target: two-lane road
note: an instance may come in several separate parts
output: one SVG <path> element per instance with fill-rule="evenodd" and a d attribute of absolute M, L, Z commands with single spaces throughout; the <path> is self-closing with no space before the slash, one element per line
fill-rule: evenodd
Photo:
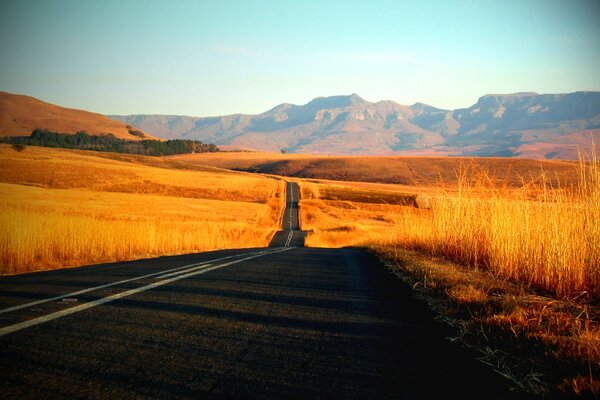
<path fill-rule="evenodd" d="M 385 270 L 371 254 L 358 249 L 314 249 L 290 246 L 302 237 L 297 222 L 297 189 L 288 186 L 288 207 L 295 202 L 290 221 L 283 218 L 285 241 L 279 247 L 211 252 L 36 273 L 0 278 L 0 397 L 5 398 L 263 398 L 410 398 L 453 397 L 510 398 L 504 382 L 447 340 L 448 329 L 435 322 L 425 306 L 411 297 L 411 289 Z"/>
<path fill-rule="evenodd" d="M 305 232 L 300 231 L 299 222 L 299 211 L 298 204 L 300 197 L 299 186 L 295 183 L 288 182 L 286 185 L 286 207 L 283 214 L 282 227 L 282 231 L 277 232 L 268 247 L 300 247 L 304 246 Z"/>

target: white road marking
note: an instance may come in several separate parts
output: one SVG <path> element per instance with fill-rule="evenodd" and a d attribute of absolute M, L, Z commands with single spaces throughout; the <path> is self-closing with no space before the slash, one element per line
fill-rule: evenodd
<path fill-rule="evenodd" d="M 293 236 L 293 232 L 295 231 L 290 231 L 288 235 L 287 242 L 286 240 L 285 247 L 287 248 L 289 247 Z"/>
<path fill-rule="evenodd" d="M 208 263 L 208 264 L 205 262 L 198 266 L 195 266 L 191 268 L 177 271 L 154 277 L 154 279 L 158 279 L 157 280 L 166 278 L 174 276 L 180 275 L 194 271 L 207 268 L 213 265 L 212 263 Z M 252 254 L 261 255 L 267 252 L 268 251 L 259 251 L 261 252 L 247 253 L 241 254 L 243 255 Z M 240 256 L 242 255 L 237 255 Z M 219 260 L 214 260 L 217 261 Z"/>
<path fill-rule="evenodd" d="M 259 252 L 252 252 L 234 255 L 206 261 L 199 263 L 191 264 L 167 270 L 136 277 L 123 280 L 106 284 L 85 289 L 49 298 L 39 300 L 3 309 L 0 310 L 0 314 L 6 313 L 52 301 L 59 300 L 63 298 L 73 297 L 78 295 L 105 288 L 117 285 L 142 279 L 161 275 L 166 273 L 183 270 L 187 268 L 200 266 L 236 257 L 238 257 L 250 254 L 261 254 L 265 251 Z"/>
<path fill-rule="evenodd" d="M 231 265 L 266 255 L 290 250 L 292 248 L 279 248 L 279 249 L 254 255 L 201 270 L 180 275 L 137 288 L 129 290 L 86 303 L 57 312 L 5 327 L 0 330 L 0 336 L 2 336 L 43 323 L 78 312 L 126 297 L 164 285 L 186 278 L 202 274 Z"/>
<path fill-rule="evenodd" d="M 285 245 L 286 248 L 290 247 L 290 244 L 293 237 L 293 208 L 294 194 L 293 187 L 291 183 L 288 183 L 290 201 L 289 202 L 289 232 Z"/>
<path fill-rule="evenodd" d="M 183 274 L 198 270 L 207 268 L 213 265 L 214 264 L 208 264 L 191 268 L 179 271 L 173 272 L 158 276 L 154 277 L 155 280 L 165 279 L 166 278 Z"/>

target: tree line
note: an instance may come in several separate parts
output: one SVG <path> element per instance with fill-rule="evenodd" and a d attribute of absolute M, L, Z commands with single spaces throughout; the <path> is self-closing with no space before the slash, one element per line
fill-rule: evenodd
<path fill-rule="evenodd" d="M 53 132 L 43 129 L 35 129 L 29 137 L 8 137 L 0 138 L 0 142 L 13 144 L 87 150 L 122 153 L 156 156 L 178 154 L 213 152 L 219 152 L 217 145 L 204 143 L 196 140 L 185 140 L 179 139 L 162 141 L 152 140 L 130 141 L 118 138 L 112 134 L 100 135 L 91 135 L 84 131 L 80 131 L 75 134 L 68 134 Z"/>

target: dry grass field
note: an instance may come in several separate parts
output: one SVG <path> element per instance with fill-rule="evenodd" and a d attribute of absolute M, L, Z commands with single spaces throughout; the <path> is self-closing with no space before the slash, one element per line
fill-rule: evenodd
<path fill-rule="evenodd" d="M 304 229 L 311 231 L 307 239 L 307 245 L 322 247 L 373 244 L 390 244 L 439 256 L 476 268 L 483 268 L 508 279 L 530 283 L 542 289 L 554 292 L 559 296 L 574 296 L 584 292 L 590 296 L 600 296 L 600 186 L 600 168 L 595 164 L 580 164 L 577 185 L 555 187 L 543 176 L 525 183 L 519 188 L 515 188 L 491 176 L 477 165 L 467 164 L 457 171 L 458 181 L 457 185 L 435 191 L 413 188 L 411 193 L 401 187 L 395 191 L 370 189 L 367 184 L 348 186 L 339 183 L 302 181 L 301 223 Z"/>
<path fill-rule="evenodd" d="M 391 156 L 380 157 L 368 156 L 322 156 L 299 154 L 285 154 L 250 152 L 224 152 L 220 153 L 189 154 L 172 156 L 173 159 L 200 165 L 257 172 L 268 174 L 301 178 L 403 185 L 437 187 L 442 183 L 447 186 L 455 186 L 458 182 L 457 169 L 463 164 L 473 164 L 492 175 L 505 179 L 507 184 L 513 187 L 520 187 L 524 181 L 530 181 L 544 172 L 548 181 L 554 185 L 569 185 L 577 181 L 577 163 L 567 161 L 502 158 L 421 157 Z"/>
<path fill-rule="evenodd" d="M 27 147 L 22 153 L 0 144 L 0 272 L 9 273 L 223 248 L 265 246 L 278 228 L 283 205 L 284 182 L 275 177 L 224 170 L 218 167 L 280 173 L 301 184 L 300 225 L 308 234 L 305 245 L 316 247 L 368 246 L 390 263 L 460 333 L 456 339 L 481 352 L 481 358 L 521 387 L 542 394 L 553 384 L 565 393 L 600 393 L 600 311 L 600 167 L 596 159 L 579 163 L 524 160 L 374 157 L 322 157 L 244 152 L 153 157 Z"/>
<path fill-rule="evenodd" d="M 18 152 L 5 145 L 0 145 L 0 259 L 0 273 L 9 273 L 104 262 L 215 249 L 265 246 L 278 228 L 283 203 L 283 182 L 265 177 L 189 165 L 168 159 L 32 147 Z"/>
<path fill-rule="evenodd" d="M 299 180 L 302 194 L 300 205 L 301 228 L 309 231 L 307 246 L 324 247 L 364 246 L 371 248 L 406 272 L 405 278 L 419 291 L 423 291 L 442 316 L 458 328 L 461 340 L 480 351 L 483 359 L 520 386 L 538 393 L 544 393 L 549 386 L 559 386 L 564 393 L 600 393 L 600 315 L 598 304 L 600 297 L 600 166 L 596 159 L 578 164 L 571 179 L 551 179 L 544 171 L 516 186 L 514 178 L 494 175 L 477 163 L 457 164 L 455 171 L 456 180 L 437 188 L 366 183 Z M 514 349 L 521 359 L 511 359 Z"/>
<path fill-rule="evenodd" d="M 389 243 L 443 257 L 477 268 L 483 268 L 505 278 L 529 283 L 562 296 L 573 296 L 584 292 L 591 296 L 600 295 L 600 226 L 600 180 L 597 162 L 579 164 L 574 162 L 491 158 L 397 157 L 334 157 L 245 152 L 174 155 L 169 160 L 188 164 L 250 170 L 300 178 L 303 199 L 301 205 L 301 222 L 304 229 L 310 231 L 306 244 L 312 246 L 339 246 Z"/>

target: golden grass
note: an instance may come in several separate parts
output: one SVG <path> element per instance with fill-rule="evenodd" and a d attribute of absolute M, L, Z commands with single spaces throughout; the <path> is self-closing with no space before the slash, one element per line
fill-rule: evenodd
<path fill-rule="evenodd" d="M 304 245 L 311 247 L 342 247 L 350 245 L 357 245 L 366 246 L 372 243 L 378 243 L 384 240 L 393 224 L 398 211 L 404 208 L 392 205 L 371 203 L 359 203 L 348 199 L 354 198 L 355 191 L 344 192 L 344 186 L 332 186 L 303 181 L 300 181 L 301 198 L 299 206 L 300 225 L 302 229 L 309 232 Z M 368 191 L 369 199 L 373 201 L 373 191 Z M 328 199 L 330 194 L 335 192 L 335 200 Z M 343 195 L 350 192 L 350 196 Z"/>
<path fill-rule="evenodd" d="M 411 186 L 415 185 L 433 187 L 437 187 L 441 178 L 448 185 L 456 186 L 457 182 L 455 171 L 461 164 L 472 163 L 498 177 L 502 177 L 511 187 L 520 187 L 523 178 L 527 180 L 537 177 L 542 170 L 547 172 L 548 179 L 555 185 L 558 181 L 569 184 L 576 179 L 577 164 L 570 161 L 503 158 L 426 157 L 404 156 L 330 156 L 299 154 L 280 154 L 252 152 L 224 153 L 211 153 L 176 155 L 169 158 L 192 164 L 258 172 L 277 175 L 310 179 L 324 179 L 336 181 L 366 182 L 383 184 L 390 183 Z"/>
<path fill-rule="evenodd" d="M 600 394 L 600 335 L 598 301 L 600 297 L 600 165 L 596 158 L 579 164 L 579 175 L 568 181 L 576 183 L 559 185 L 560 179 L 549 180 L 545 174 L 533 180 L 524 180 L 520 188 L 496 179 L 477 165 L 469 163 L 457 171 L 456 183 L 436 190 L 412 187 L 413 194 L 407 192 L 407 188 L 368 184 L 300 180 L 302 199 L 299 205 L 301 228 L 310 231 L 305 244 L 316 247 L 366 246 L 374 249 L 405 271 L 411 284 L 418 290 L 424 290 L 431 305 L 433 296 L 441 299 L 440 316 L 458 328 L 461 341 L 481 352 L 482 359 L 522 388 L 541 394 L 556 390 L 573 394 Z M 389 200 L 404 195 L 415 200 L 416 206 L 390 204 Z"/>
<path fill-rule="evenodd" d="M 600 174 L 600 167 L 595 159 L 592 163 L 581 163 L 578 185 L 558 189 L 549 186 L 543 177 L 515 189 L 498 184 L 485 172 L 470 164 L 458 172 L 458 187 L 448 189 L 440 189 L 437 194 L 428 193 L 431 209 L 396 206 L 388 204 L 366 204 L 377 202 L 377 192 L 370 190 L 361 197 L 357 195 L 358 188 L 333 188 L 309 182 L 301 183 L 304 193 L 312 192 L 308 199 L 301 202 L 301 221 L 303 228 L 312 231 L 307 238 L 307 245 L 314 246 L 379 245 L 384 244 L 395 245 L 445 257 L 466 265 L 485 269 L 505 278 L 527 283 L 554 292 L 559 296 L 574 296 L 584 292 L 589 296 L 600 296 Z M 379 203 L 387 203 L 398 194 L 380 191 Z M 336 201 L 331 200 L 330 192 L 336 193 Z"/>
<path fill-rule="evenodd" d="M 29 147 L 20 154 L 6 146 L 0 146 L 0 216 L 0 273 L 11 273 L 51 268 L 217 249 L 265 246 L 278 228 L 283 202 L 283 182 L 263 177 L 215 170 L 205 171 L 173 169 L 167 164 L 159 168 L 143 165 L 143 158 L 136 158 L 137 163 L 116 160 L 87 152 Z"/>
<path fill-rule="evenodd" d="M 127 140 L 140 140 L 141 138 L 130 134 L 126 124 L 109 118 L 100 114 L 81 110 L 62 107 L 44 102 L 30 96 L 18 95 L 0 91 L 0 130 L 3 136 L 29 136 L 35 128 L 46 129 L 54 132 L 73 133 L 83 130 L 93 135 L 111 133 L 119 138 Z M 145 138 L 161 140 L 144 132 Z"/>
<path fill-rule="evenodd" d="M 455 327 L 456 335 L 453 339 L 476 351 L 481 361 L 489 365 L 512 382 L 514 386 L 539 395 L 547 395 L 551 398 L 559 398 L 568 395 L 600 395 L 600 331 L 598 309 L 589 304 L 558 300 L 536 294 L 522 285 L 498 278 L 482 270 L 470 269 L 442 259 L 390 245 L 374 249 L 386 260 L 392 261 L 388 265 L 398 276 L 413 287 L 418 297 L 425 298 L 430 306 L 438 313 L 438 318 Z"/>
<path fill-rule="evenodd" d="M 539 288 L 554 292 L 559 296 L 574 296 L 584 293 L 589 297 L 600 295 L 600 179 L 600 166 L 595 162 L 590 165 L 581 164 L 579 184 L 575 187 L 560 189 L 549 188 L 542 180 L 541 185 L 526 185 L 518 190 L 506 190 L 499 188 L 484 174 L 474 182 L 468 179 L 470 173 L 479 174 L 467 168 L 460 172 L 461 177 L 457 193 L 442 192 L 431 211 L 417 212 L 410 218 L 396 220 L 394 243 L 400 246 L 442 256 L 466 265 L 485 268 L 497 275 L 516 281 L 529 283 Z"/>

